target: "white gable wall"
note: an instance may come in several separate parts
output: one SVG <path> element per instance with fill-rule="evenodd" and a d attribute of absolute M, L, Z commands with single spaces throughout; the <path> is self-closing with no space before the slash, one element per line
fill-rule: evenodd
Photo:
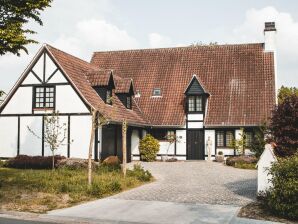
<path fill-rule="evenodd" d="M 63 85 L 59 86 L 60 85 L 56 86 L 56 111 L 59 111 L 59 113 L 87 113 L 89 112 L 87 108 L 72 87 L 73 86 L 67 85 Z"/>
<path fill-rule="evenodd" d="M 30 116 L 26 117 L 21 117 L 20 120 L 20 154 L 22 155 L 41 156 L 42 154 L 42 138 L 41 140 L 42 134 L 42 117 L 40 116 Z M 35 134 L 39 137 L 37 137 L 32 133 L 28 130 L 28 126 Z"/>
<path fill-rule="evenodd" d="M 16 117 L 0 117 L 0 157 L 13 157 L 17 155 L 17 148 L 18 130 L 18 118 Z"/>
<path fill-rule="evenodd" d="M 31 114 L 32 112 L 32 87 L 19 87 L 4 109 L 1 114 Z"/>
<path fill-rule="evenodd" d="M 88 109 L 78 94 L 67 80 L 65 77 L 48 55 L 43 53 L 40 56 L 35 63 L 32 68 L 35 74 L 33 74 L 29 69 L 28 73 L 7 104 L 1 114 L 32 114 L 33 96 L 33 85 L 46 85 L 48 84 L 56 86 L 56 92 L 55 96 L 56 106 L 55 110 L 61 113 L 89 113 Z M 40 110 L 35 113 L 45 113 L 45 111 L 40 111 Z M 39 81 L 35 76 L 39 77 Z M 46 63 L 44 67 L 44 62 Z M 41 84 L 40 80 L 43 82 Z"/>
<path fill-rule="evenodd" d="M 87 159 L 88 157 L 89 144 L 90 140 L 91 126 L 91 116 L 72 116 L 70 120 L 70 139 L 74 141 L 70 144 L 70 157 L 75 158 L 82 158 Z"/>

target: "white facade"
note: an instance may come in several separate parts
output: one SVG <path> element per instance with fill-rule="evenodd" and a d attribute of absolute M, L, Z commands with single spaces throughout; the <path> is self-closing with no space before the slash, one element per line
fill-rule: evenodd
<path fill-rule="evenodd" d="M 35 110 L 33 103 L 34 86 L 38 85 L 43 86 L 47 85 L 55 87 L 55 106 L 54 110 L 59 112 L 60 124 L 64 124 L 66 137 L 61 146 L 54 154 L 79 158 L 87 158 L 91 131 L 91 118 L 90 113 L 86 105 L 82 100 L 72 85 L 65 76 L 62 71 L 50 57 L 47 52 L 40 51 L 37 58 L 30 65 L 19 80 L 14 90 L 7 96 L 8 100 L 0 114 L 0 157 L 13 157 L 19 154 L 35 156 L 46 156 L 51 155 L 50 149 L 46 142 L 43 144 L 42 140 L 43 130 L 46 129 L 42 127 L 44 116 L 54 111 L 41 109 Z M 101 140 L 101 132 L 99 131 L 98 139 Z M 29 130 L 30 128 L 34 134 Z"/>
<path fill-rule="evenodd" d="M 272 163 L 277 162 L 277 160 L 276 156 L 275 156 L 271 145 L 270 144 L 266 144 L 268 145 L 265 145 L 265 149 L 262 154 L 257 164 L 258 168 L 258 193 L 260 193 L 263 191 L 265 191 L 272 186 L 270 179 L 272 178 L 270 174 L 269 173 L 268 169 L 270 169 L 272 165 Z"/>

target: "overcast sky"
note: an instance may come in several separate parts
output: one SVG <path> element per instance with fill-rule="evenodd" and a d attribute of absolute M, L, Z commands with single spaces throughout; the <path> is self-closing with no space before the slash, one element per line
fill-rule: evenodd
<path fill-rule="evenodd" d="M 245 1 L 225 0 L 208 0 L 202 1 L 194 0 L 84 0 L 53 0 L 52 7 L 45 10 L 42 14 L 43 27 L 32 22 L 28 26 L 39 33 L 33 36 L 41 44 L 29 45 L 29 55 L 23 54 L 19 57 L 11 55 L 0 56 L 0 89 L 8 92 L 34 56 L 43 43 L 47 43 L 88 61 L 90 60 L 93 51 L 125 49 L 186 46 L 198 42 L 206 43 L 215 42 L 222 44 L 263 42 L 264 21 L 275 21 L 278 30 L 277 39 L 278 86 L 284 85 L 289 86 L 298 86 L 298 1 L 290 0 L 249 0 Z"/>

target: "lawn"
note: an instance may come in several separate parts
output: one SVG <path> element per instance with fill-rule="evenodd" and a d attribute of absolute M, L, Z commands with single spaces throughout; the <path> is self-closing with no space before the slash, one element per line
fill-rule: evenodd
<path fill-rule="evenodd" d="M 89 188 L 87 184 L 87 170 L 71 170 L 67 169 L 47 170 L 24 170 L 8 168 L 0 168 L 0 209 L 8 210 L 25 211 L 41 213 L 54 209 L 68 207 L 86 201 L 102 198 L 111 195 L 139 186 L 144 183 L 152 180 L 151 174 L 144 171 L 141 167 L 137 167 L 132 171 L 128 171 L 126 177 L 123 176 L 120 169 L 102 166 L 93 171 L 93 184 Z"/>

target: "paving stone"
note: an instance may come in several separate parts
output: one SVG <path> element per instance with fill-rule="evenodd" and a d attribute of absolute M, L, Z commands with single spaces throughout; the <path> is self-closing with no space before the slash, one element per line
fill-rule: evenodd
<path fill-rule="evenodd" d="M 244 205 L 256 199 L 257 185 L 257 170 L 250 170 L 238 169 L 214 162 L 201 161 L 187 162 L 173 162 L 169 163 L 165 162 L 153 162 L 147 163 L 141 162 L 142 166 L 150 171 L 156 179 L 155 182 L 121 193 L 110 198 L 133 200 L 156 201 L 192 203 L 214 204 L 229 205 L 235 205 L 239 206 Z M 135 162 L 130 164 L 131 168 L 136 162 Z"/>

